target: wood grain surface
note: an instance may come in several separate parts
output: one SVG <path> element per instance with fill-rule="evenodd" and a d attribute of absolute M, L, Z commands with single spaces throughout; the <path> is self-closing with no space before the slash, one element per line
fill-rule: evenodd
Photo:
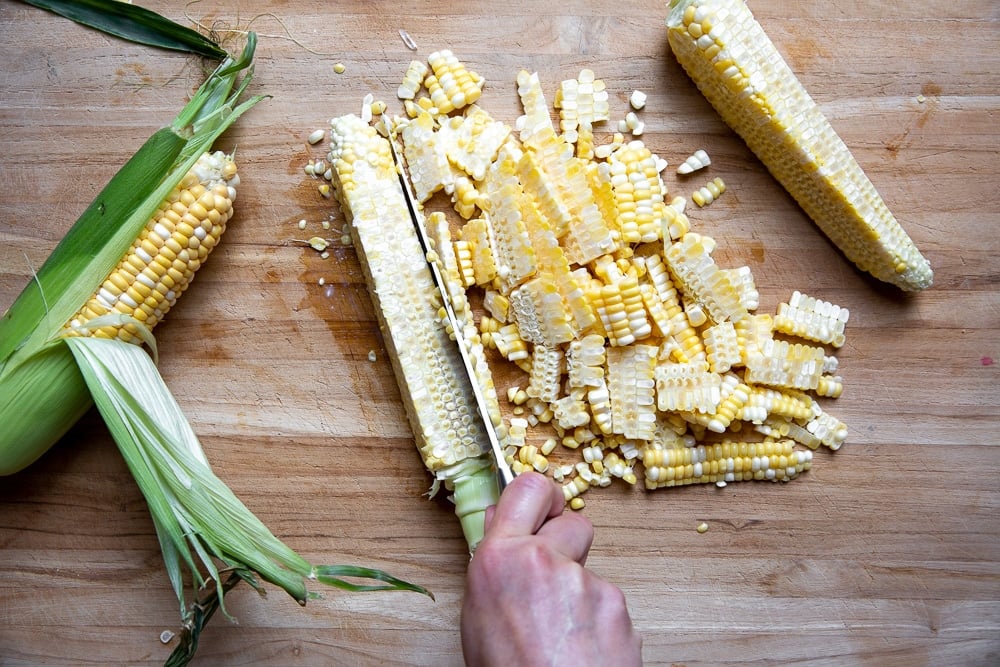
<path fill-rule="evenodd" d="M 751 266 L 767 313 L 796 288 L 851 309 L 846 346 L 838 354 L 846 392 L 827 408 L 850 426 L 849 442 L 838 452 L 819 451 L 812 470 L 791 484 L 747 483 L 646 492 L 620 485 L 588 492 L 585 512 L 597 529 L 589 566 L 624 589 L 650 665 L 986 665 L 1000 662 L 1000 447 L 1000 259 L 1000 10 L 993 0 L 959 0 L 951 3 L 754 0 L 753 10 L 936 270 L 934 288 L 910 298 L 865 278 L 840 256 L 704 101 L 667 50 L 664 2 L 318 2 L 142 2 L 178 21 L 200 20 L 235 49 L 248 26 L 260 34 L 254 91 L 273 96 L 240 120 L 219 145 L 237 151 L 243 183 L 227 237 L 158 332 L 161 372 L 189 417 L 216 471 L 274 532 L 314 562 L 374 565 L 433 589 L 437 601 L 413 594 L 329 593 L 301 608 L 276 588 L 263 601 L 248 589 L 233 591 L 228 604 L 237 624 L 216 617 L 204 635 L 196 665 L 459 665 L 462 661 L 457 627 L 468 554 L 448 503 L 423 497 L 430 483 L 415 450 L 354 251 L 335 244 L 328 259 L 298 244 L 298 221 L 344 220 L 301 169 L 322 152 L 305 138 L 333 116 L 356 111 L 365 92 L 396 105 L 395 90 L 410 59 L 447 46 L 488 80 L 481 106 L 509 123 L 519 114 L 513 79 L 520 68 L 538 71 L 551 102 L 558 82 L 589 66 L 609 84 L 614 118 L 622 118 L 632 89 L 647 91 L 645 143 L 675 166 L 696 148 L 706 148 L 730 190 L 708 209 L 690 211 L 694 227 L 717 238 L 719 264 Z M 146 506 L 99 417 L 92 412 L 34 466 L 0 481 L 0 664 L 158 664 L 170 653 L 159 633 L 176 629 L 179 616 Z M 6 308 L 98 190 L 155 129 L 169 122 L 206 70 L 199 60 L 120 42 L 19 2 L 0 0 L 0 312 Z M 680 181 L 667 169 L 670 191 L 688 195 L 694 181 Z M 420 49 L 409 52 L 397 34 L 403 27 Z"/>

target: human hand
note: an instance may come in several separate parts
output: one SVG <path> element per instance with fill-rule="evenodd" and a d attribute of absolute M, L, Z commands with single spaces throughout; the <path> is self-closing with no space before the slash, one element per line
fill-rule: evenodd
<path fill-rule="evenodd" d="M 641 638 L 633 628 L 622 591 L 584 567 L 593 538 L 593 528 L 588 519 L 577 513 L 564 513 L 564 496 L 559 486 L 539 473 L 530 472 L 519 475 L 503 492 L 497 505 L 487 511 L 485 535 L 477 548 L 468 569 L 461 623 L 463 652 L 468 666 L 599 665 L 641 665 Z"/>

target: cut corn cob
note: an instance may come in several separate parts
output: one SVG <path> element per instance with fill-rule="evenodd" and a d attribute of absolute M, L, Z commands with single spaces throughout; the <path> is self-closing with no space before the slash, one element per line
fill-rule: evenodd
<path fill-rule="evenodd" d="M 849 150 L 778 52 L 743 0 L 672 0 L 667 24 L 669 44 L 680 63 L 727 124 L 735 130 L 827 236 L 861 269 L 904 290 L 921 290 L 932 285 L 932 268 L 889 210 Z"/>
<path fill-rule="evenodd" d="M 446 488 L 455 490 L 456 508 L 471 550 L 482 537 L 484 509 L 496 501 L 497 489 L 484 425 L 471 393 L 462 390 L 466 376 L 457 347 L 440 321 L 434 283 L 409 213 L 388 140 L 356 116 L 350 115 L 332 119 L 330 161 L 333 166 L 335 192 L 350 222 L 351 234 L 363 265 L 417 443 L 424 465 Z"/>

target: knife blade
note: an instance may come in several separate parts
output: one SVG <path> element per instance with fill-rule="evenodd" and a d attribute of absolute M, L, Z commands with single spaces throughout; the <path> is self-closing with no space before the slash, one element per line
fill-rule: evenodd
<path fill-rule="evenodd" d="M 467 388 L 474 397 L 477 409 L 490 445 L 499 486 L 501 490 L 514 479 L 514 474 L 506 459 L 497 431 L 491 417 L 485 397 L 473 366 L 469 350 L 469 344 L 464 335 L 464 328 L 457 316 L 445 281 L 437 264 L 430 259 L 430 253 L 433 249 L 422 220 L 421 208 L 416 203 L 398 144 L 395 124 L 383 115 L 383 121 L 387 131 L 393 159 L 395 163 L 412 224 L 416 231 L 435 285 L 439 293 L 454 339 L 459 351 L 468 384 Z"/>

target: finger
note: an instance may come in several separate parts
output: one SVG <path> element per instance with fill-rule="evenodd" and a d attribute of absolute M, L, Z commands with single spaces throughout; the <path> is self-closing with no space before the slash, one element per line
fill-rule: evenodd
<path fill-rule="evenodd" d="M 548 544 L 557 551 L 581 565 L 585 565 L 586 559 L 593 542 L 594 532 L 591 522 L 581 514 L 569 513 L 549 520 L 543 524 L 537 532 L 538 536 L 544 538 Z"/>
<path fill-rule="evenodd" d="M 543 475 L 533 472 L 527 472 L 521 474 L 510 483 L 501 495 L 491 519 L 489 527 L 490 534 L 501 537 L 524 536 L 533 534 L 548 520 L 561 514 L 564 507 L 563 493 L 557 484 Z"/>
<path fill-rule="evenodd" d="M 484 516 L 484 532 L 489 531 L 496 509 L 496 505 L 491 505 L 486 508 Z"/>

